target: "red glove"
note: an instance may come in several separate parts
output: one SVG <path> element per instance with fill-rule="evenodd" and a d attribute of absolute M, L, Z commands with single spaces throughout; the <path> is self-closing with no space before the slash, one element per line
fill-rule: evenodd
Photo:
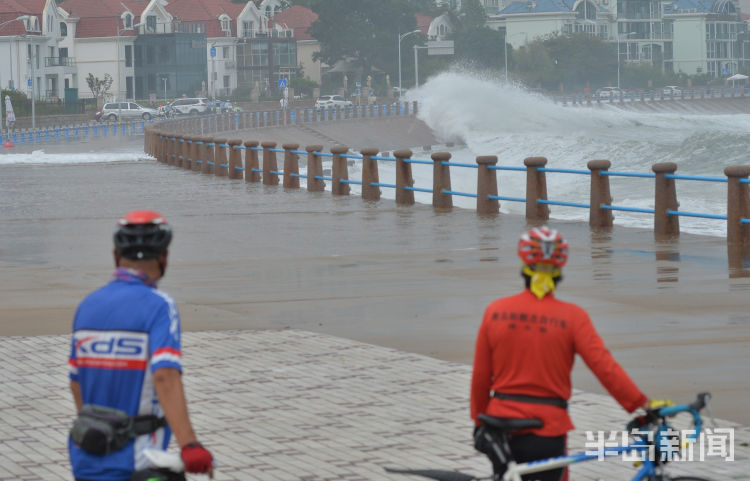
<path fill-rule="evenodd" d="M 207 450 L 198 442 L 193 442 L 184 446 L 181 451 L 181 457 L 185 466 L 185 472 L 190 473 L 208 473 L 212 468 L 213 459 L 211 453 Z"/>

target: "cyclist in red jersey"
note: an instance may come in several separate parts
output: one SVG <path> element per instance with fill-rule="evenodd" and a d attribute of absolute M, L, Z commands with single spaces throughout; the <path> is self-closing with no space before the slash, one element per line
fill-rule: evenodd
<path fill-rule="evenodd" d="M 566 454 L 566 433 L 574 428 L 567 410 L 567 401 L 571 394 L 571 376 L 575 355 L 579 355 L 611 395 L 630 413 L 640 407 L 648 408 L 648 400 L 608 351 L 586 312 L 580 306 L 555 299 L 554 292 L 556 285 L 562 279 L 561 270 L 568 258 L 568 245 L 557 231 L 546 226 L 531 229 L 520 237 L 518 248 L 526 290 L 516 295 L 495 300 L 487 307 L 477 336 L 471 390 L 471 415 L 475 423 L 476 448 L 489 455 L 496 474 L 502 476 L 506 467 L 495 460 L 481 440 L 478 414 L 512 418 L 536 418 L 543 421 L 544 426 L 511 436 L 510 446 L 514 459 L 519 463 Z M 524 476 L 524 481 L 559 481 L 567 478 L 567 470 L 557 469 Z"/>

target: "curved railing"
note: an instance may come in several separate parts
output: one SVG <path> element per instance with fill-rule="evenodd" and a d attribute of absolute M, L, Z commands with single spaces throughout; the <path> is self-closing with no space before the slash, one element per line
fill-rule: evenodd
<path fill-rule="evenodd" d="M 561 95 L 551 95 L 552 100 L 557 103 L 576 105 L 610 104 L 633 103 L 641 103 L 661 101 L 713 99 L 733 98 L 750 96 L 750 88 L 740 87 L 719 87 L 715 88 L 700 88 L 682 89 L 677 93 L 660 89 L 623 90 L 619 92 L 608 92 L 597 94 L 574 93 Z"/>
<path fill-rule="evenodd" d="M 545 157 L 524 158 L 523 166 L 498 166 L 495 155 L 477 156 L 474 163 L 453 162 L 449 152 L 435 152 L 427 159 L 414 159 L 412 150 L 395 150 L 392 155 L 383 155 L 376 149 L 365 148 L 354 154 L 345 146 L 335 146 L 325 153 L 320 145 L 310 145 L 300 150 L 299 145 L 290 143 L 278 148 L 275 142 L 219 138 L 201 135 L 196 125 L 181 125 L 182 133 L 175 132 L 177 126 L 169 124 L 148 126 L 145 140 L 145 151 L 161 162 L 206 174 L 278 186 L 280 176 L 286 188 L 300 188 L 300 178 L 307 179 L 307 191 L 323 191 L 328 181 L 333 195 L 349 195 L 351 184 L 360 185 L 363 200 L 380 200 L 381 189 L 395 189 L 395 202 L 400 205 L 415 204 L 414 192 L 432 193 L 432 206 L 438 209 L 452 209 L 454 196 L 476 198 L 476 212 L 481 215 L 499 214 L 500 201 L 525 203 L 525 216 L 530 222 L 548 221 L 550 205 L 580 208 L 589 210 L 589 224 L 597 229 L 613 226 L 613 210 L 653 215 L 655 235 L 662 237 L 671 237 L 680 235 L 679 218 L 685 216 L 726 222 L 728 244 L 750 245 L 750 201 L 749 184 L 750 166 L 731 166 L 724 169 L 724 177 L 676 175 L 677 165 L 671 162 L 654 164 L 650 173 L 610 171 L 611 163 L 607 160 L 589 161 L 585 170 L 550 168 Z M 679 209 L 676 186 L 678 182 L 727 183 L 727 201 L 725 213 L 683 211 Z M 612 204 L 610 177 L 646 179 L 654 183 L 654 209 Z M 547 193 L 547 175 L 572 175 L 589 177 L 589 203 L 570 202 L 563 199 L 549 199 Z M 498 195 L 498 171 L 526 172 L 526 192 L 524 197 Z M 476 191 L 472 193 L 451 189 L 451 169 L 473 169 L 477 171 Z M 432 165 L 432 185 L 415 186 L 412 171 L 413 164 Z M 394 163 L 395 184 L 380 182 L 379 169 L 380 163 Z M 361 162 L 361 179 L 349 179 L 348 165 L 351 160 Z M 331 175 L 323 175 L 322 161 L 324 157 L 331 159 Z M 299 174 L 299 158 L 303 154 L 307 159 L 307 174 Z M 278 169 L 277 154 L 283 154 L 283 169 Z"/>

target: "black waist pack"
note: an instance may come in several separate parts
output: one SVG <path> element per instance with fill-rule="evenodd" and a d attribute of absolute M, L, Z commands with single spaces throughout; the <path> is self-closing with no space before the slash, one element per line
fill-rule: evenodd
<path fill-rule="evenodd" d="M 96 405 L 86 404 L 81 409 L 70 431 L 70 436 L 73 442 L 89 453 L 100 455 L 105 455 L 118 451 L 126 446 L 131 440 L 140 435 L 154 432 L 167 424 L 165 419 L 152 415 L 129 416 L 126 412 L 116 409 Z"/>

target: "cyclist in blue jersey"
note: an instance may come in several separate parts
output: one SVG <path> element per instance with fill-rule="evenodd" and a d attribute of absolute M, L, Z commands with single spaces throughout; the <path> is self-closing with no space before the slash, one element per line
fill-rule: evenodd
<path fill-rule="evenodd" d="M 111 282 L 87 296 L 79 305 L 75 315 L 70 358 L 70 385 L 78 413 L 69 440 L 69 454 L 74 477 L 78 481 L 121 481 L 135 479 L 152 479 L 144 449 L 166 450 L 172 431 L 180 448 L 186 472 L 213 475 L 213 457 L 198 441 L 190 421 L 181 377 L 180 320 L 175 302 L 169 295 L 157 289 L 156 284 L 164 275 L 172 232 L 164 217 L 153 211 L 132 211 L 119 220 L 114 236 L 115 273 Z"/>

